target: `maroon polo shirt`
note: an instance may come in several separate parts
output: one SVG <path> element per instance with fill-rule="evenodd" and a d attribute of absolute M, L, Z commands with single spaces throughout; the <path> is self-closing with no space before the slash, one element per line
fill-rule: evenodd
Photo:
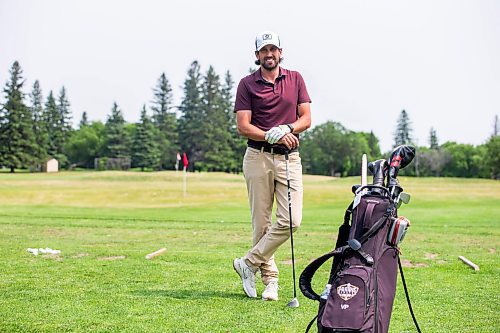
<path fill-rule="evenodd" d="M 234 111 L 247 110 L 252 110 L 251 124 L 265 131 L 266 131 L 276 126 L 293 123 L 298 119 L 298 105 L 302 103 L 310 103 L 311 101 L 307 91 L 306 86 L 302 77 L 298 72 L 285 69 L 280 67 L 280 74 L 276 79 L 274 84 L 263 79 L 260 69 L 242 79 L 239 84 L 237 90 Z M 257 142 L 248 138 L 249 143 L 261 144 L 264 142 Z"/>

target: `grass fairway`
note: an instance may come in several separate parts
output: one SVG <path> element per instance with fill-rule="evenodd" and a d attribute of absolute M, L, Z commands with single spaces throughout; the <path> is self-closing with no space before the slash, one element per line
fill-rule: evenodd
<path fill-rule="evenodd" d="M 181 173 L 168 172 L 154 173 L 118 172 L 63 172 L 58 174 L 0 174 L 0 332 L 294 332 L 302 332 L 317 310 L 317 304 L 299 295 L 300 307 L 296 309 L 285 308 L 293 293 L 289 245 L 282 247 L 276 255 L 281 274 L 280 302 L 268 302 L 245 298 L 238 278 L 232 267 L 232 259 L 245 253 L 251 243 L 251 225 L 243 175 L 188 173 L 188 195 L 183 197 Z M 399 211 L 413 222 L 402 246 L 403 257 L 408 267 L 405 271 L 415 312 L 423 332 L 500 332 L 500 269 L 498 255 L 500 240 L 500 185 L 498 181 L 471 179 L 401 178 L 401 185 L 413 196 L 410 203 Z M 302 228 L 294 235 L 298 275 L 311 260 L 332 249 L 345 208 L 352 198 L 350 187 L 358 178 L 337 179 L 317 176 L 305 176 L 304 213 Z M 415 332 L 406 304 L 403 288 L 399 285 L 389 332 Z M 48 247 L 63 251 L 59 256 L 34 256 L 26 251 L 30 247 Z M 326 281 L 328 272 L 326 268 L 317 274 L 314 285 L 320 292 Z M 457 259 L 461 254 L 481 266 L 477 273 Z M 143 256 L 163 247 L 168 249 L 163 255 L 148 261 Z M 258 294 L 264 289 L 259 281 Z"/>

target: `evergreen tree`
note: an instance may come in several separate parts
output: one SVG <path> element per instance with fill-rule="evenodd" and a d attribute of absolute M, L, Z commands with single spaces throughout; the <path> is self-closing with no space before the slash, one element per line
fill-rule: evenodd
<path fill-rule="evenodd" d="M 58 111 L 60 114 L 60 123 L 59 125 L 61 129 L 63 138 L 62 147 L 64 144 L 68 138 L 72 129 L 72 117 L 70 109 L 70 104 L 68 100 L 65 87 L 63 86 L 61 89 L 58 99 Z M 63 150 L 61 146 L 61 153 L 63 153 Z"/>
<path fill-rule="evenodd" d="M 178 136 L 176 115 L 172 106 L 172 89 L 165 73 L 163 73 L 158 80 L 157 85 L 154 89 L 154 98 L 152 102 L 153 122 L 157 130 L 156 139 L 161 150 L 160 152 L 161 160 L 161 167 L 165 169 L 172 169 L 176 160 L 176 153 L 178 150 Z"/>
<path fill-rule="evenodd" d="M 439 147 L 438 139 L 437 136 L 436 131 L 435 129 L 431 127 L 430 131 L 429 140 L 429 145 L 430 149 L 438 149 Z"/>
<path fill-rule="evenodd" d="M 144 104 L 141 114 L 140 122 L 137 124 L 132 149 L 132 165 L 135 167 L 140 167 L 143 172 L 145 167 L 157 169 L 160 164 L 160 158 L 158 145 L 156 141 L 156 135 L 154 126 L 147 114 L 145 105 Z"/>
<path fill-rule="evenodd" d="M 200 66 L 197 61 L 193 61 L 187 73 L 187 77 L 184 83 L 183 92 L 184 90 L 184 96 L 180 107 L 181 117 L 179 121 L 179 134 L 182 151 L 186 152 L 190 162 L 188 167 L 195 170 L 197 162 L 203 159 L 203 153 L 201 143 L 204 139 L 202 135 L 204 126 L 206 126 L 208 121 L 203 112 L 201 101 L 201 81 Z"/>
<path fill-rule="evenodd" d="M 30 95 L 31 103 L 31 110 L 33 121 L 33 132 L 35 136 L 36 143 L 34 154 L 38 164 L 44 163 L 47 158 L 47 154 L 49 141 L 47 130 L 47 125 L 44 119 L 43 98 L 41 89 L 38 79 L 34 83 L 32 91 Z"/>
<path fill-rule="evenodd" d="M 111 113 L 106 122 L 105 127 L 105 154 L 107 157 L 118 158 L 130 158 L 129 150 L 129 146 L 130 140 L 125 128 L 125 121 L 123 115 L 116 102 L 114 102 Z"/>
<path fill-rule="evenodd" d="M 495 115 L 495 118 L 493 128 L 493 133 L 492 135 L 493 137 L 498 136 L 499 130 L 499 126 L 498 115 Z"/>
<path fill-rule="evenodd" d="M 33 130 L 33 118 L 30 110 L 23 102 L 24 95 L 21 90 L 24 83 L 22 76 L 22 70 L 18 62 L 15 60 L 10 71 L 11 76 L 4 89 L 6 102 L 0 112 L 0 165 L 10 168 L 10 172 L 14 172 L 16 168 L 31 167 L 35 165 L 37 161 L 35 156 L 36 146 L 36 139 Z"/>
<path fill-rule="evenodd" d="M 201 140 L 201 145 L 204 157 L 203 162 L 200 163 L 202 169 L 209 171 L 225 171 L 230 169 L 230 162 L 233 156 L 233 150 L 231 149 L 232 139 L 228 126 L 227 110 L 222 97 L 220 80 L 213 67 L 210 66 L 204 77 L 202 88 L 202 105 L 203 113 L 206 117 L 205 126 L 202 127 Z"/>
<path fill-rule="evenodd" d="M 82 114 L 82 116 L 79 124 L 79 128 L 85 127 L 89 125 L 88 120 L 88 119 L 86 111 L 85 110 Z"/>
<path fill-rule="evenodd" d="M 230 145 L 232 152 L 230 159 L 228 162 L 229 171 L 236 172 L 241 171 L 243 158 L 246 148 L 246 139 L 239 135 L 237 127 L 236 114 L 234 111 L 234 98 L 233 94 L 234 82 L 229 71 L 227 71 L 225 75 L 224 81 L 221 92 L 222 96 L 223 109 L 225 110 L 227 117 L 227 129 L 230 135 Z"/>
<path fill-rule="evenodd" d="M 408 144 L 412 143 L 411 132 L 412 134 L 411 123 L 409 117 L 406 111 L 402 110 L 399 118 L 397 122 L 396 131 L 394 134 L 394 147 L 401 145 Z"/>
<path fill-rule="evenodd" d="M 54 96 L 52 91 L 50 91 L 45 104 L 45 109 L 43 115 L 43 120 L 46 127 L 46 131 L 48 138 L 48 145 L 47 154 L 50 156 L 59 160 L 64 159 L 64 157 L 62 154 L 62 147 L 64 143 L 63 131 L 60 126 L 62 122 Z"/>

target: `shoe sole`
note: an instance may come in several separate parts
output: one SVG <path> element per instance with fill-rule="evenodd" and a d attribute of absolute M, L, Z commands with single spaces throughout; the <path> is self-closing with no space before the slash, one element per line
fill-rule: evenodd
<path fill-rule="evenodd" d="M 250 298 L 255 298 L 258 296 L 253 296 L 249 294 L 245 288 L 245 284 L 243 282 L 243 278 L 238 269 L 239 267 L 241 269 L 239 266 L 239 263 L 237 263 L 238 259 L 234 259 L 233 262 L 233 268 L 235 271 L 239 276 L 242 282 L 243 291 L 244 291 L 246 295 Z M 237 269 L 236 265 L 238 265 L 238 267 Z"/>

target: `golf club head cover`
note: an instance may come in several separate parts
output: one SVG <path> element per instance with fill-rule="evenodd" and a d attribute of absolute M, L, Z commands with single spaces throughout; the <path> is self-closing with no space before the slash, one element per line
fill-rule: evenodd
<path fill-rule="evenodd" d="M 388 174 L 387 187 L 398 186 L 397 178 L 399 170 L 407 166 L 413 159 L 415 155 L 415 149 L 413 146 L 405 145 L 400 145 L 393 150 L 389 159 L 389 169 Z"/>
<path fill-rule="evenodd" d="M 368 169 L 373 175 L 373 185 L 380 186 L 384 186 L 384 180 L 387 174 L 388 168 L 388 162 L 384 159 L 380 159 L 373 162 L 368 163 Z"/>

